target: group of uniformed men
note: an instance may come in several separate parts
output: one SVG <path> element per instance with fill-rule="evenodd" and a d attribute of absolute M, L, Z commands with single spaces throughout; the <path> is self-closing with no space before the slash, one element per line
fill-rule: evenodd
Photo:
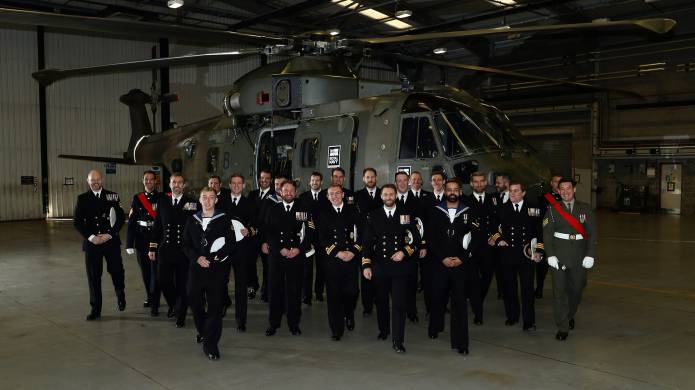
<path fill-rule="evenodd" d="M 495 176 L 496 193 L 486 193 L 486 174 L 477 171 L 470 176 L 471 195 L 464 196 L 460 182 L 436 171 L 431 174 L 432 193 L 424 190 L 420 172 L 397 172 L 393 183 L 377 187 L 377 170 L 367 167 L 363 172 L 364 189 L 354 192 L 344 187 L 345 171 L 336 167 L 331 174 L 331 184 L 324 189 L 321 172 L 312 173 L 307 191 L 298 196 L 296 182 L 262 169 L 258 174 L 259 187 L 244 196 L 244 176 L 231 174 L 228 188 L 223 188 L 220 176 L 212 176 L 196 200 L 184 193 L 186 182 L 181 173 L 170 176 L 170 194 L 155 191 L 155 173 L 147 170 L 143 176 L 144 191 L 133 196 L 128 222 L 126 252 L 137 255 L 146 294 L 144 304 L 153 316 L 159 316 L 160 294 L 168 305 L 167 317 L 175 319 L 176 327 L 182 328 L 190 305 L 198 334 L 196 339 L 209 359 L 218 360 L 222 318 L 233 303 L 227 287 L 233 268 L 235 317 L 238 331 L 246 331 L 247 302 L 259 293 L 269 307 L 268 337 L 276 333 L 284 313 L 291 335 L 300 335 L 301 305 L 323 300 L 325 290 L 331 338 L 336 341 L 355 328 L 355 311 L 361 291 L 362 315 L 368 318 L 376 305 L 379 340 L 386 340 L 391 333 L 393 349 L 403 354 L 405 321 L 419 322 L 416 294 L 423 291 L 429 338 L 435 339 L 444 329 L 445 312 L 450 311 L 451 348 L 462 354 L 469 354 L 468 303 L 472 309 L 474 325 L 483 325 L 484 303 L 494 276 L 497 281 L 498 298 L 503 299 L 507 326 L 513 326 L 521 320 L 523 331 L 536 331 L 534 300 L 542 297 L 544 279 L 551 266 L 557 340 L 565 340 L 574 325 L 574 318 L 586 280 L 586 270 L 593 266 L 596 248 L 596 220 L 590 205 L 574 200 L 575 182 L 555 174 L 551 180 L 551 191 L 538 200 L 526 198 L 525 186 L 502 173 Z M 90 190 L 78 196 L 74 224 L 82 236 L 90 294 L 89 322 L 100 318 L 102 257 L 113 280 L 120 312 L 125 309 L 124 274 L 118 233 L 125 220 L 118 194 L 103 189 L 101 172 L 94 170 L 87 175 Z M 261 256 L 262 283 L 258 283 L 257 260 Z"/>

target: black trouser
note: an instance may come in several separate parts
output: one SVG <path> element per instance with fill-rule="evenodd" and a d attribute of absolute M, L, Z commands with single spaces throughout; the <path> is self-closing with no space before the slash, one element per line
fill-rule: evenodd
<path fill-rule="evenodd" d="M 413 264 L 415 264 L 415 269 L 408 277 L 406 295 L 407 293 L 407 303 L 406 310 L 407 314 L 412 316 L 417 315 L 417 301 L 418 279 L 420 264 L 421 260 L 417 258 L 419 252 L 415 252 L 413 260 Z"/>
<path fill-rule="evenodd" d="M 354 317 L 354 312 L 359 294 L 358 283 L 358 279 L 359 257 L 354 257 L 350 262 L 345 262 L 337 258 L 331 257 L 326 259 L 326 278 L 327 308 L 330 327 L 332 334 L 339 337 L 343 335 L 345 326 L 345 319 L 349 317 Z"/>
<path fill-rule="evenodd" d="M 432 276 L 433 268 L 433 263 L 429 254 L 423 259 L 420 265 L 421 280 L 426 311 L 427 314 L 431 313 L 432 292 L 433 284 L 433 274 Z"/>
<path fill-rule="evenodd" d="M 316 272 L 314 284 L 314 292 L 316 296 L 323 296 L 324 290 L 326 286 L 326 256 L 321 252 L 317 250 L 315 256 Z M 320 248 L 320 246 L 315 246 L 315 248 Z"/>
<path fill-rule="evenodd" d="M 375 303 L 376 297 L 375 289 L 373 280 L 368 280 L 362 275 L 360 275 L 360 287 L 362 307 L 364 312 L 371 313 L 373 309 Z"/>
<path fill-rule="evenodd" d="M 480 267 L 480 263 L 478 258 L 472 257 L 463 261 L 467 262 L 465 269 L 466 285 L 466 295 L 469 300 L 471 308 L 475 317 L 482 320 L 483 314 L 483 306 L 481 294 Z"/>
<path fill-rule="evenodd" d="M 261 252 L 260 255 L 262 267 L 262 279 L 263 277 L 261 288 L 261 298 L 267 301 L 269 292 L 269 255 Z M 301 281 L 301 276 L 300 279 Z"/>
<path fill-rule="evenodd" d="M 159 293 L 156 297 L 156 302 L 153 302 L 155 297 L 153 294 L 158 291 L 157 280 L 156 281 L 157 264 L 149 259 L 148 255 L 149 247 L 141 245 L 136 245 L 136 256 L 138 264 L 140 268 L 142 278 L 144 287 L 146 293 L 145 300 L 151 303 L 156 303 L 155 307 L 159 307 Z"/>
<path fill-rule="evenodd" d="M 490 288 L 495 272 L 498 267 L 498 263 L 496 253 L 496 248 L 488 245 L 485 243 L 478 248 L 474 254 L 474 258 L 478 260 L 480 279 L 480 293 L 481 301 L 484 302 Z M 498 291 L 501 291 L 501 278 L 498 277 Z"/>
<path fill-rule="evenodd" d="M 196 263 L 191 264 L 189 275 L 189 299 L 191 306 L 197 331 L 199 335 L 203 336 L 204 349 L 209 352 L 213 352 L 217 351 L 217 345 L 220 339 L 222 330 L 222 308 L 224 300 L 225 280 L 225 275 L 229 275 L 228 269 L 231 265 L 229 261 L 223 262 L 211 262 L 209 268 L 202 268 Z M 204 300 L 207 304 L 207 312 L 205 309 Z"/>
<path fill-rule="evenodd" d="M 496 257 L 495 275 L 498 296 L 504 294 L 504 276 L 503 253 L 503 248 L 498 247 L 493 250 L 493 255 Z"/>
<path fill-rule="evenodd" d="M 85 263 L 90 295 L 90 303 L 92 313 L 101 314 L 102 304 L 101 277 L 103 272 L 103 265 L 102 258 L 105 259 L 107 266 L 107 271 L 111 276 L 114 288 L 117 296 L 124 293 L 124 269 L 120 249 L 120 245 L 113 239 L 101 245 L 95 245 L 88 242 L 85 245 Z"/>
<path fill-rule="evenodd" d="M 520 312 L 523 319 L 523 324 L 527 326 L 535 324 L 534 292 L 533 288 L 534 268 L 535 263 L 527 258 L 521 253 L 519 248 L 503 248 L 503 254 L 504 300 L 506 316 L 508 320 L 515 321 L 519 321 Z M 521 309 L 520 311 L 519 295 L 521 295 Z"/>
<path fill-rule="evenodd" d="M 229 294 L 229 287 L 228 287 L 232 266 L 234 269 L 234 292 L 235 318 L 238 325 L 246 325 L 247 319 L 247 305 L 248 301 L 247 288 L 247 268 L 249 263 L 248 258 L 250 252 L 248 246 L 244 246 L 244 244 L 240 247 L 232 258 L 226 261 L 231 261 L 231 267 L 226 267 L 227 273 L 225 277 L 224 300 L 224 305 L 228 306 L 232 304 Z"/>
<path fill-rule="evenodd" d="M 549 265 L 548 265 L 547 261 L 541 261 L 538 263 L 536 263 L 536 268 L 535 277 L 536 275 L 535 291 L 542 292 L 544 288 L 544 282 L 549 269 Z"/>
<path fill-rule="evenodd" d="M 394 343 L 400 342 L 404 342 L 404 332 L 406 315 L 408 288 L 409 279 L 412 277 L 410 273 L 393 275 L 386 273 L 377 271 L 374 276 L 376 296 L 378 326 L 381 333 L 389 333 L 390 327 L 392 331 L 392 339 Z M 390 310 L 389 303 L 389 297 L 390 295 L 392 306 L 392 310 Z"/>
<path fill-rule="evenodd" d="M 166 245 L 159 248 L 158 259 L 158 276 L 159 285 L 165 298 L 169 305 L 174 307 L 179 321 L 184 321 L 187 313 L 188 301 L 187 286 L 189 278 L 189 261 L 179 247 Z"/>
<path fill-rule="evenodd" d="M 467 307 L 466 297 L 468 292 L 467 285 L 468 275 L 472 272 L 467 269 L 467 265 L 461 265 L 457 267 L 448 268 L 440 264 L 434 264 L 432 268 L 432 287 L 433 285 L 431 308 L 428 330 L 429 334 L 435 334 L 443 331 L 446 306 L 449 300 L 449 291 L 451 300 L 451 321 L 450 328 L 452 348 L 468 348 L 469 342 Z"/>
<path fill-rule="evenodd" d="M 258 291 L 260 287 L 259 281 L 257 273 L 257 263 L 260 252 L 260 244 L 257 240 L 251 242 L 249 251 L 247 267 L 247 286 L 254 289 L 254 290 Z"/>
<path fill-rule="evenodd" d="M 279 328 L 281 323 L 282 316 L 286 311 L 288 327 L 294 327 L 298 326 L 301 318 L 301 293 L 303 269 L 305 258 L 304 254 L 301 253 L 292 259 L 285 258 L 278 253 L 274 253 L 269 257 L 268 292 L 269 304 L 270 308 L 269 313 L 269 326 L 275 328 Z"/>
<path fill-rule="evenodd" d="M 305 264 L 303 273 L 302 292 L 302 300 L 311 303 L 313 294 L 314 270 L 314 265 L 317 254 L 315 254 L 307 258 Z"/>

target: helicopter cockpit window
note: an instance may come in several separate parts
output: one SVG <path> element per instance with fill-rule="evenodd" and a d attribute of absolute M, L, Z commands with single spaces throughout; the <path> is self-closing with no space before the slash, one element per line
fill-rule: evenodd
<path fill-rule="evenodd" d="M 206 169 L 208 173 L 213 173 L 217 172 L 218 160 L 219 152 L 219 148 L 211 148 L 208 150 L 207 157 L 207 169 Z"/>
<path fill-rule="evenodd" d="M 316 167 L 318 159 L 319 149 L 319 140 L 318 136 L 313 138 L 308 138 L 303 140 L 301 147 L 301 167 Z"/>
<path fill-rule="evenodd" d="M 399 159 L 423 159 L 434 158 L 437 154 L 437 150 L 432 130 L 432 126 L 428 117 L 407 117 L 402 119 L 401 136 L 399 154 Z"/>
<path fill-rule="evenodd" d="M 448 157 L 454 157 L 462 155 L 470 155 L 476 153 L 501 149 L 502 146 L 498 140 L 499 135 L 485 125 L 479 126 L 468 114 L 461 110 L 449 112 L 438 112 L 434 114 L 434 120 L 440 136 L 445 153 Z"/>

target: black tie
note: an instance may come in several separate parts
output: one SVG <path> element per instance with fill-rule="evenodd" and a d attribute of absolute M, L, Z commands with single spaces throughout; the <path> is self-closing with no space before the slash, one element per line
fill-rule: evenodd
<path fill-rule="evenodd" d="M 519 212 L 519 204 L 515 204 L 515 208 L 517 213 Z"/>
<path fill-rule="evenodd" d="M 340 214 L 341 210 L 340 206 L 339 208 L 336 209 L 337 213 Z"/>
<path fill-rule="evenodd" d="M 388 218 L 390 219 L 392 216 L 392 214 L 390 210 L 388 212 Z"/>
<path fill-rule="evenodd" d="M 478 196 L 479 203 L 482 205 L 483 203 L 483 198 L 482 196 Z"/>
<path fill-rule="evenodd" d="M 436 196 L 438 202 L 441 201 L 441 196 L 439 195 Z"/>
<path fill-rule="evenodd" d="M 404 195 L 401 195 L 400 198 L 400 200 L 403 204 L 404 202 Z"/>
<path fill-rule="evenodd" d="M 318 201 L 318 194 L 315 193 L 314 196 L 314 200 L 317 201 Z"/>
<path fill-rule="evenodd" d="M 418 198 L 419 198 L 419 192 L 415 192 L 415 197 Z"/>
<path fill-rule="evenodd" d="M 288 205 L 286 207 L 287 212 L 290 212 L 291 207 L 292 206 Z"/>
<path fill-rule="evenodd" d="M 178 204 L 178 200 L 176 197 L 174 200 L 174 206 L 177 206 Z"/>
<path fill-rule="evenodd" d="M 566 203 L 567 208 L 571 214 L 572 211 L 571 204 L 572 203 L 567 202 L 569 203 Z"/>
<path fill-rule="evenodd" d="M 233 198 L 233 202 L 234 206 L 237 206 L 237 203 L 238 199 L 237 198 Z"/>
<path fill-rule="evenodd" d="M 374 192 L 369 192 L 371 198 L 374 198 Z"/>

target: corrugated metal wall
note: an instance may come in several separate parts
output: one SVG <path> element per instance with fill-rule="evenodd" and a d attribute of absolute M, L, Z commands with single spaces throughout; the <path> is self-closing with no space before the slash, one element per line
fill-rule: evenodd
<path fill-rule="evenodd" d="M 41 203 L 41 180 L 38 96 L 38 86 L 29 75 L 37 66 L 37 36 L 34 30 L 0 29 L 0 92 L 0 157 L 0 221 L 41 218 L 43 214 Z M 36 178 L 36 185 L 21 185 L 21 176 L 31 176 Z"/>
<path fill-rule="evenodd" d="M 360 78 L 379 81 L 399 82 L 398 74 L 394 71 L 389 69 L 390 67 L 374 59 L 365 58 L 360 69 Z"/>
<path fill-rule="evenodd" d="M 136 87 L 148 92 L 151 84 L 151 72 L 145 71 L 106 75 L 96 75 L 59 81 L 47 88 L 48 157 L 50 169 L 48 217 L 72 217 L 76 195 L 87 190 L 86 177 L 91 168 L 105 170 L 105 164 L 57 158 L 59 154 L 70 154 L 121 157 L 127 147 L 130 136 L 129 114 L 127 107 L 118 101 L 119 96 Z M 46 35 L 46 67 L 67 68 L 150 58 L 151 47 L 156 43 L 99 37 L 91 37 L 48 31 Z M 127 212 L 130 196 L 141 189 L 141 173 L 145 167 L 138 167 L 118 165 L 115 174 L 105 174 L 104 187 L 120 193 L 122 205 Z M 72 180 L 74 185 L 67 184 Z"/>

